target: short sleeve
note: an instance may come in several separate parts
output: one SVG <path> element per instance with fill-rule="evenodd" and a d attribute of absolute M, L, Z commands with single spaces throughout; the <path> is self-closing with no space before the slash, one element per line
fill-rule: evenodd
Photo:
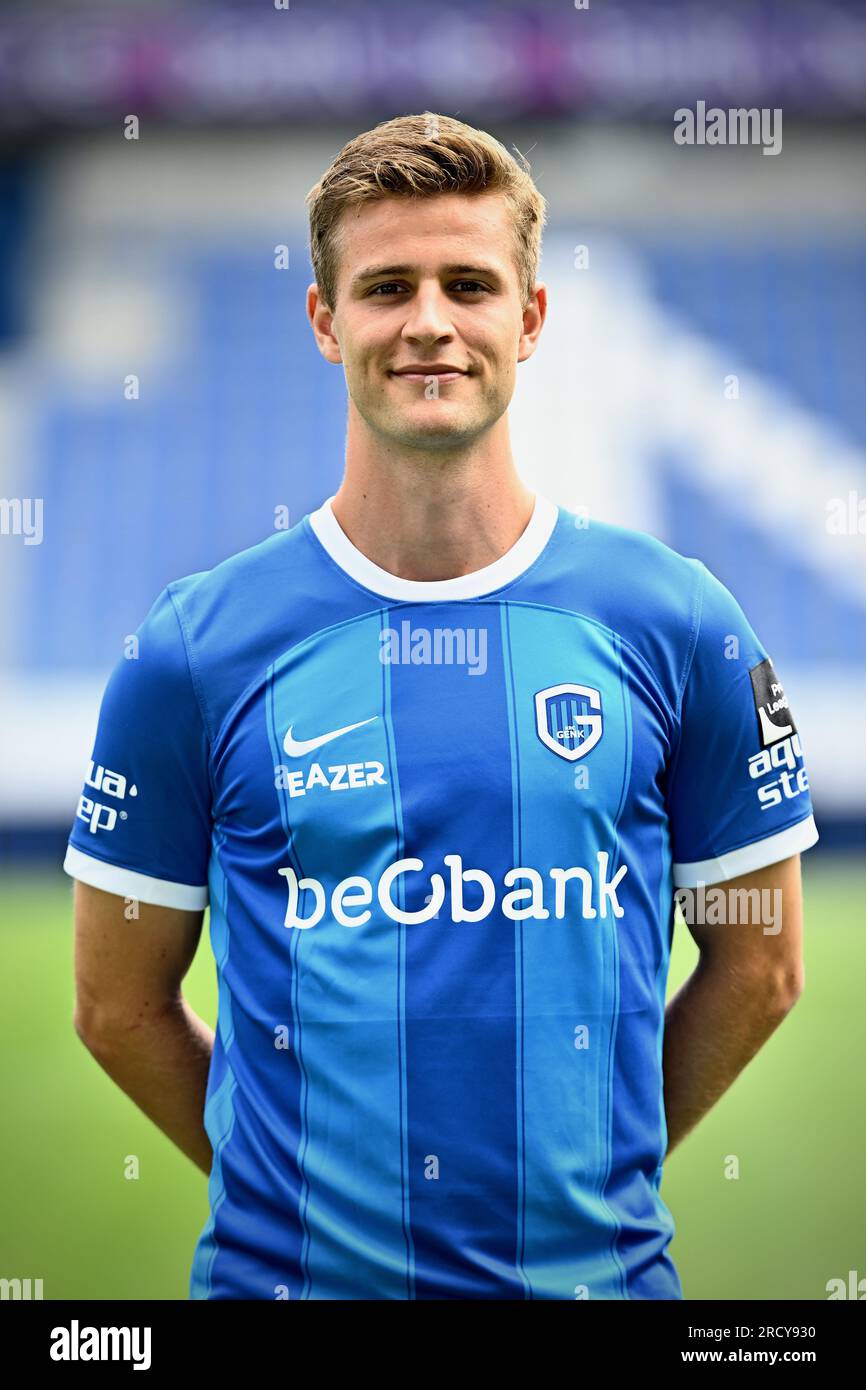
<path fill-rule="evenodd" d="M 211 834 L 211 799 L 209 765 L 209 741 L 192 678 L 179 614 L 169 586 L 161 593 L 137 631 L 135 650 L 118 661 L 108 680 L 101 703 L 94 746 L 62 867 L 73 877 L 98 888 L 152 904 L 193 910 L 206 907 Z"/>
<path fill-rule="evenodd" d="M 760 869 L 811 847 L 818 840 L 801 740 L 787 696 L 770 658 L 731 593 L 698 561 L 690 562 L 698 567 L 702 593 L 693 652 L 681 699 L 678 742 L 669 771 L 668 796 L 675 886 L 689 887 L 718 882 Z"/>

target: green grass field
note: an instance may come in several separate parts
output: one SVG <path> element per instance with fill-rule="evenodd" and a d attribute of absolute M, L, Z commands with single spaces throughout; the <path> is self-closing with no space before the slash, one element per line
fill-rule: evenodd
<path fill-rule="evenodd" d="M 828 1278 L 866 1273 L 866 1137 L 864 1069 L 866 1010 L 861 996 L 866 966 L 866 872 L 848 861 L 809 863 L 806 855 L 806 990 L 796 1007 L 720 1103 L 672 1156 L 665 1168 L 663 1193 L 679 1228 L 672 1249 L 687 1299 L 823 1299 Z M 71 880 L 53 870 L 40 875 L 4 875 L 0 929 L 3 958 L 1 1005 L 4 1129 L 0 1167 L 0 1277 L 43 1278 L 45 1298 L 186 1299 L 191 1256 L 207 1212 L 207 1180 L 110 1081 L 81 1045 L 73 1031 Z M 206 921 L 199 950 L 183 989 L 193 1008 L 214 1024 L 216 991 Z M 698 953 L 685 928 L 678 923 L 669 987 L 673 992 L 692 969 Z M 126 1156 L 138 1156 L 140 1178 L 124 1178 Z M 728 1155 L 738 1156 L 740 1177 L 725 1179 Z"/>

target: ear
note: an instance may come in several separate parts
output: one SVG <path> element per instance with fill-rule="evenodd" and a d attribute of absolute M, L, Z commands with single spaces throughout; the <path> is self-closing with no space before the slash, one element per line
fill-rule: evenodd
<path fill-rule="evenodd" d="M 523 324 L 518 346 L 517 361 L 521 362 L 531 357 L 535 350 L 547 314 L 547 291 L 544 283 L 538 282 L 535 287 L 533 295 L 523 312 Z"/>
<path fill-rule="evenodd" d="M 322 299 L 317 285 L 314 281 L 308 288 L 306 299 L 307 314 L 320 352 L 325 359 L 334 364 L 342 364 L 342 357 L 340 347 L 334 328 L 334 315 Z"/>

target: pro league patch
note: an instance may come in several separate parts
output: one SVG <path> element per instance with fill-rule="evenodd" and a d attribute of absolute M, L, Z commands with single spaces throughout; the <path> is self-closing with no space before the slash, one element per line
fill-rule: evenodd
<path fill-rule="evenodd" d="M 762 748 L 797 732 L 796 727 L 783 687 L 774 670 L 771 659 L 767 658 L 751 669 L 750 674 Z"/>

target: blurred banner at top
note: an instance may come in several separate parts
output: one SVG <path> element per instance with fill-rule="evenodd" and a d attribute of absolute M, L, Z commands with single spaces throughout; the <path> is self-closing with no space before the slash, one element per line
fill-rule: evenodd
<path fill-rule="evenodd" d="M 665 117 L 673 104 L 691 103 L 697 94 L 711 105 L 783 106 L 789 115 L 852 117 L 866 112 L 866 11 L 861 0 L 737 0 L 721 5 L 678 0 L 649 4 L 644 0 L 515 0 L 511 3 L 359 3 L 348 0 L 261 0 L 257 3 L 135 3 L 43 4 L 31 1 L 0 14 L 0 120 L 6 131 L 67 123 L 96 125 L 116 118 L 119 102 L 142 115 L 199 123 L 352 118 L 380 110 L 383 102 L 413 110 L 470 101 L 476 115 L 505 120 L 531 115 L 558 117 L 588 112 L 609 117 Z"/>

